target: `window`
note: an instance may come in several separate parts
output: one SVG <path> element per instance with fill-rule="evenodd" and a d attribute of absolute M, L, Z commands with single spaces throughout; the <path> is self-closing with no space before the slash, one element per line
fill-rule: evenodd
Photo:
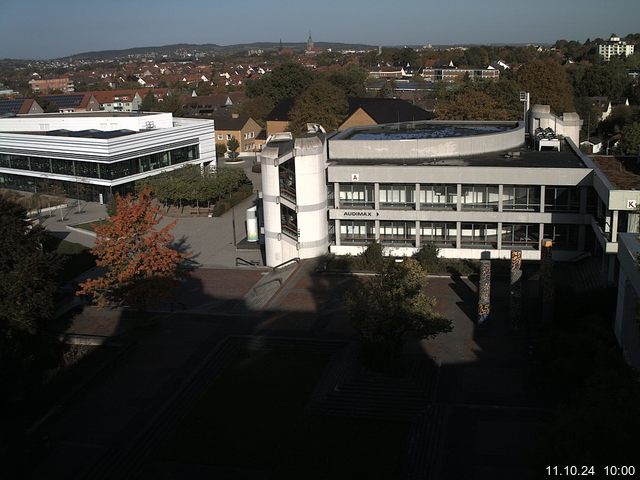
<path fill-rule="evenodd" d="M 31 170 L 34 171 L 47 172 L 51 172 L 51 164 L 49 158 L 31 157 L 30 162 Z"/>
<path fill-rule="evenodd" d="M 342 220 L 340 226 L 340 240 L 342 244 L 367 245 L 375 240 L 375 235 L 374 230 L 375 222 L 371 221 L 348 221 Z"/>
<path fill-rule="evenodd" d="M 231 134 L 227 134 L 226 137 L 227 140 L 231 140 L 233 138 Z"/>
<path fill-rule="evenodd" d="M 540 186 L 511 186 L 505 185 L 503 189 L 503 210 L 534 211 L 540 211 Z"/>
<path fill-rule="evenodd" d="M 374 199 L 374 188 L 373 184 L 341 184 L 339 192 L 340 204 L 340 208 L 374 208 L 375 204 Z"/>
<path fill-rule="evenodd" d="M 544 237 L 552 239 L 553 243 L 553 248 L 559 250 L 578 250 L 578 241 L 579 225 L 548 224 L 544 226 Z"/>
<path fill-rule="evenodd" d="M 498 207 L 498 186 L 480 185 L 462 185 L 462 199 L 463 209 L 496 210 Z"/>
<path fill-rule="evenodd" d="M 380 224 L 380 242 L 384 245 L 409 246 L 415 246 L 416 234 L 415 222 L 405 222 L 383 221 Z"/>
<path fill-rule="evenodd" d="M 282 232 L 291 238 L 297 241 L 299 234 L 297 222 L 297 215 L 295 211 L 285 205 L 281 205 L 281 222 Z"/>
<path fill-rule="evenodd" d="M 221 141 L 222 139 L 223 141 L 223 136 L 222 134 L 218 134 L 217 137 L 217 139 Z"/>
<path fill-rule="evenodd" d="M 538 249 L 539 245 L 539 226 L 536 224 L 502 224 L 502 248 L 533 249 Z"/>
<path fill-rule="evenodd" d="M 497 224 L 493 223 L 461 223 L 461 248 L 497 248 Z"/>
<path fill-rule="evenodd" d="M 443 223 L 421 222 L 420 225 L 420 238 L 421 244 L 431 243 L 439 247 L 443 247 L 456 248 L 457 234 L 456 223 Z"/>
<path fill-rule="evenodd" d="M 566 187 L 545 187 L 545 211 L 556 212 L 564 211 L 565 212 L 578 212 L 580 208 L 580 196 L 579 187 L 568 186 Z"/>
<path fill-rule="evenodd" d="M 455 209 L 457 206 L 457 185 L 420 185 L 420 200 L 421 208 L 428 209 Z"/>
<path fill-rule="evenodd" d="M 279 172 L 279 178 L 280 194 L 284 197 L 294 202 L 296 201 L 296 186 L 295 163 L 295 159 L 292 159 L 283 163 L 278 166 Z"/>
<path fill-rule="evenodd" d="M 415 185 L 403 185 L 405 184 L 396 185 L 380 184 L 379 191 L 380 208 L 401 208 L 403 209 L 415 207 Z"/>

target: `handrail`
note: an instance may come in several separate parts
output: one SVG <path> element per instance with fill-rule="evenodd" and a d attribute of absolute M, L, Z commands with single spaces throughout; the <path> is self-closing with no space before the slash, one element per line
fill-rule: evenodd
<path fill-rule="evenodd" d="M 267 286 L 275 282 L 277 282 L 280 288 L 282 285 L 282 280 L 279 278 L 274 278 L 262 284 L 257 285 L 251 289 L 255 295 L 259 294 L 259 290 L 261 291 Z"/>
<path fill-rule="evenodd" d="M 236 257 L 235 260 L 235 264 L 236 266 L 243 265 L 252 266 L 256 266 L 260 263 L 252 259 L 251 261 L 250 261 L 240 257 Z"/>
<path fill-rule="evenodd" d="M 280 269 L 285 267 L 292 263 L 298 263 L 300 262 L 300 258 L 299 257 L 295 257 L 295 258 L 290 259 L 276 266 L 274 266 L 272 270 L 275 272 Z"/>

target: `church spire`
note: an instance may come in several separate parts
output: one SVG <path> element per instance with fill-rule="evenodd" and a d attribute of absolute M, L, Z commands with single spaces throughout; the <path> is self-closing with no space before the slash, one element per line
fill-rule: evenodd
<path fill-rule="evenodd" d="M 311 32 L 309 29 L 309 33 L 307 42 L 307 46 L 306 50 L 308 51 L 312 51 L 314 47 L 314 43 L 312 39 Z"/>

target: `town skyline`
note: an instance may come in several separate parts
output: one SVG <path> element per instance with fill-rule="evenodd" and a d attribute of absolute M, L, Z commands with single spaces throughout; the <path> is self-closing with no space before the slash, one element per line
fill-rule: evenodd
<path fill-rule="evenodd" d="M 0 58 L 27 59 L 46 59 L 61 58 L 91 51 L 116 50 L 178 44 L 207 44 L 228 45 L 270 42 L 300 43 L 305 41 L 310 30 L 315 41 L 382 46 L 427 45 L 549 44 L 561 39 L 583 42 L 589 38 L 607 38 L 612 32 L 623 36 L 636 30 L 634 20 L 640 16 L 640 4 L 631 0 L 614 0 L 607 3 L 607 9 L 602 11 L 603 2 L 596 0 L 557 2 L 542 0 L 533 9 L 529 3 L 493 0 L 477 5 L 465 0 L 456 0 L 442 4 L 406 0 L 391 11 L 387 6 L 369 5 L 360 0 L 347 3 L 329 0 L 319 9 L 304 5 L 289 5 L 281 0 L 272 0 L 266 3 L 253 0 L 240 1 L 233 12 L 226 11 L 222 6 L 199 0 L 188 0 L 179 11 L 166 0 L 159 0 L 151 10 L 143 4 L 131 5 L 119 0 L 104 5 L 94 2 L 66 1 L 65 9 L 41 0 L 16 1 L 8 0 L 3 7 L 3 14 L 0 20 Z M 29 28 L 25 28 L 18 18 L 30 18 Z M 243 15 L 252 11 L 260 11 L 260 15 Z M 360 21 L 354 24 L 353 19 L 359 17 Z"/>

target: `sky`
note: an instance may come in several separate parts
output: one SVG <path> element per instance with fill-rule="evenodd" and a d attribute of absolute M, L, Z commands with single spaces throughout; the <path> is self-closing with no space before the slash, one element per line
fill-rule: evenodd
<path fill-rule="evenodd" d="M 257 42 L 305 42 L 310 30 L 314 40 L 389 46 L 435 44 L 552 43 L 559 39 L 584 41 L 588 38 L 608 38 L 611 33 L 622 35 L 640 32 L 640 0 L 323 0 L 319 1 L 277 0 L 0 0 L 0 58 L 46 59 L 62 57 L 82 52 L 184 43 L 213 43 L 221 45 Z"/>

